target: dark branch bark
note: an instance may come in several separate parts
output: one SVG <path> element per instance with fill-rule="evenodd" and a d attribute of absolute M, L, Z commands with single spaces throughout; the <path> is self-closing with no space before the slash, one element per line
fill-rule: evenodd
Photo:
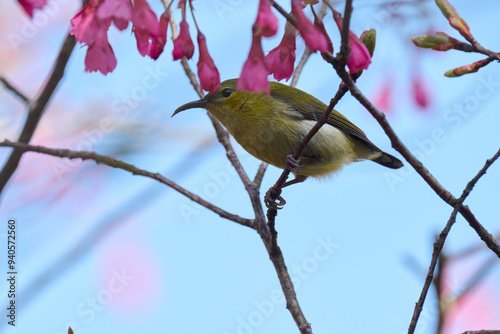
<path fill-rule="evenodd" d="M 39 97 L 34 102 L 30 104 L 29 112 L 21 134 L 17 141 L 21 143 L 29 143 L 46 108 L 50 100 L 63 77 L 67 63 L 73 51 L 76 42 L 73 36 L 69 32 L 62 46 L 50 76 Z M 22 157 L 23 151 L 18 149 L 14 149 L 0 173 L 0 195 L 1 195 L 5 187 L 17 168 Z"/>
<path fill-rule="evenodd" d="M 486 172 L 489 167 L 500 157 L 500 150 L 490 159 L 488 159 L 483 167 L 467 185 L 459 199 L 456 201 L 454 209 L 445 227 L 434 244 L 434 250 L 432 256 L 431 261 L 422 292 L 416 305 L 414 311 L 410 325 L 408 330 L 408 334 L 413 334 L 415 330 L 427 293 L 432 282 L 435 269 L 438 260 L 448 234 L 452 226 L 456 220 L 456 217 L 464 201 L 470 193 L 477 182 Z"/>
<path fill-rule="evenodd" d="M 22 154 L 28 151 L 40 153 L 62 158 L 74 159 L 91 160 L 99 164 L 103 164 L 113 168 L 121 169 L 129 172 L 135 175 L 141 175 L 157 181 L 166 185 L 192 200 L 217 214 L 221 217 L 230 220 L 247 227 L 254 228 L 254 221 L 252 220 L 243 218 L 225 211 L 209 202 L 183 188 L 174 182 L 158 173 L 154 173 L 136 167 L 132 165 L 108 156 L 100 155 L 94 152 L 84 151 L 76 151 L 64 149 L 55 149 L 39 146 L 34 146 L 22 143 L 14 143 L 6 140 L 0 143 L 0 147 L 12 147 L 18 150 Z"/>
<path fill-rule="evenodd" d="M 19 90 L 16 88 L 8 81 L 5 78 L 1 77 L 0 76 L 0 81 L 4 86 L 6 89 L 10 91 L 19 98 L 27 105 L 31 104 L 31 100 Z"/>

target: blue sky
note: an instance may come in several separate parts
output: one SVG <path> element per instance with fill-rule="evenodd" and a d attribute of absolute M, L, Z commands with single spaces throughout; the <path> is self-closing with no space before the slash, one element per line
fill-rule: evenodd
<path fill-rule="evenodd" d="M 71 324 L 76 333 L 128 333 L 151 332 L 239 334 L 299 332 L 285 307 L 277 277 L 260 238 L 253 230 L 222 219 L 170 189 L 144 178 L 90 163 L 73 163 L 28 153 L 1 199 L 0 218 L 13 217 L 17 220 L 19 273 L 18 324 L 15 329 L 0 322 L 1 333 L 60 334 Z M 452 211 L 410 167 L 391 171 L 369 161 L 352 164 L 330 180 L 312 180 L 283 190 L 287 203 L 276 219 L 280 245 L 296 285 L 298 299 L 314 333 L 361 332 L 405 333 L 423 282 L 422 270 L 428 269 L 434 236 L 443 228 Z M 252 218 L 252 208 L 243 187 L 227 160 L 203 110 L 194 110 L 169 118 L 177 106 L 197 98 L 179 63 L 171 61 L 172 41 L 157 62 L 139 56 L 133 37 L 112 28 L 109 37 L 119 63 L 115 71 L 107 76 L 84 72 L 85 47 L 75 49 L 65 76 L 36 133 L 33 143 L 54 147 L 81 148 L 87 145 L 96 152 L 115 156 L 142 168 L 160 173 L 231 213 Z M 479 55 L 451 51 L 444 53 L 416 49 L 408 39 L 432 29 L 458 37 L 431 1 L 424 6 L 425 16 L 408 4 L 389 9 L 368 1 L 354 1 L 353 31 L 358 34 L 369 27 L 377 28 L 377 44 L 373 63 L 358 81 L 360 89 L 372 99 L 385 81 L 393 82 L 393 106 L 388 118 L 398 135 L 445 187 L 456 196 L 498 148 L 500 73 L 495 62 L 475 74 L 453 79 L 442 76 L 445 71 L 483 58 Z M 51 0 L 57 6 L 37 20 L 34 30 L 26 36 L 27 22 L 15 1 L 1 2 L 1 73 L 32 97 L 44 81 L 77 7 L 73 2 Z M 256 1 L 195 1 L 197 20 L 223 80 L 238 76 L 249 49 Z M 498 233 L 500 165 L 493 165 L 466 201 L 476 216 L 492 233 Z M 484 47 L 496 50 L 498 40 L 491 23 L 497 22 L 498 3 L 486 2 L 487 12 L 474 2 L 452 1 Z M 318 54 L 311 56 L 297 86 L 325 102 L 333 96 L 340 81 L 333 70 Z M 367 133 L 368 137 L 382 149 L 399 157 L 376 121 L 348 93 L 336 108 Z M 0 92 L 1 128 L 6 138 L 14 139 L 26 109 L 3 88 Z M 446 287 L 456 294 L 479 265 L 491 255 L 481 250 L 472 259 L 452 261 Z M 459 216 L 444 249 L 449 256 L 481 242 L 473 230 Z M 499 311 L 500 271 L 496 265 L 476 292 L 490 309 Z M 419 110 L 412 101 L 411 77 L 416 74 L 423 76 L 432 102 L 426 111 Z M 417 333 L 434 333 L 436 318 L 435 292 L 431 291 Z M 253 177 L 260 163 L 234 143 L 247 173 Z M 269 166 L 262 185 L 262 193 L 275 182 L 281 171 Z M 337 51 L 340 38 L 330 14 L 324 19 Z M 263 41 L 267 52 L 280 42 L 284 20 L 277 36 Z M 27 37 L 18 46 L 8 39 L 14 34 Z M 498 319 L 480 324 L 500 328 Z M 459 320 L 449 328 L 460 330 L 481 328 L 462 328 Z M 303 42 L 298 42 L 297 55 L 303 54 Z M 144 79 L 157 84 L 147 89 Z M 113 129 L 104 128 L 102 122 L 111 122 Z M 5 223 L 0 232 L 5 242 Z M 152 6 L 160 13 L 161 3 Z M 196 69 L 196 52 L 191 67 Z M 2 291 L 3 305 L 8 301 Z"/>

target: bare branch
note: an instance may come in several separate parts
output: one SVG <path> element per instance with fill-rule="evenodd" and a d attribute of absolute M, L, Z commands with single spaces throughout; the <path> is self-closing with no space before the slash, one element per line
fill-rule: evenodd
<path fill-rule="evenodd" d="M 266 170 L 267 170 L 268 164 L 262 161 L 255 176 L 253 182 L 257 187 L 258 188 L 260 188 L 263 177 Z"/>
<path fill-rule="evenodd" d="M 487 160 L 485 164 L 472 180 L 468 183 L 462 194 L 455 204 L 454 209 L 445 227 L 434 244 L 434 249 L 424 285 L 419 299 L 415 307 L 411 322 L 408 330 L 408 334 L 413 334 L 415 330 L 428 290 L 433 280 L 433 276 L 438 259 L 443 247 L 448 234 L 452 226 L 456 220 L 456 217 L 464 201 L 480 178 L 485 174 L 487 170 L 500 156 L 500 149 L 492 158 Z"/>
<path fill-rule="evenodd" d="M 309 48 L 306 47 L 302 56 L 300 60 L 294 70 L 291 81 L 290 86 L 295 87 L 298 81 L 300 75 L 305 65 L 312 53 Z"/>
<path fill-rule="evenodd" d="M 100 155 L 94 152 L 86 151 L 76 151 L 65 149 L 56 149 L 39 146 L 35 146 L 22 143 L 15 143 L 6 140 L 0 142 L 0 146 L 5 147 L 12 147 L 23 153 L 29 151 L 40 153 L 57 157 L 72 159 L 91 160 L 99 164 L 103 164 L 113 168 L 121 169 L 129 172 L 135 175 L 141 175 L 157 181 L 166 185 L 192 200 L 217 214 L 223 218 L 230 220 L 247 227 L 254 228 L 254 224 L 253 220 L 243 218 L 227 212 L 185 189 L 174 182 L 158 173 L 154 173 L 136 167 L 132 165 L 108 156 Z"/>
<path fill-rule="evenodd" d="M 19 98 L 27 105 L 30 105 L 31 101 L 31 100 L 22 93 L 11 84 L 3 77 L 0 76 L 0 81 L 4 86 L 6 89 L 10 91 Z"/>
<path fill-rule="evenodd" d="M 283 255 L 277 244 L 272 242 L 270 235 L 270 231 L 266 221 L 260 199 L 259 186 L 267 165 L 262 164 L 256 176 L 255 183 L 249 179 L 235 153 L 230 141 L 229 133 L 225 130 L 214 116 L 208 113 L 216 132 L 217 138 L 225 148 L 227 156 L 240 177 L 250 198 L 255 215 L 253 226 L 259 234 L 264 244 L 277 273 L 279 280 L 287 302 L 287 306 L 301 333 L 306 334 L 312 333 L 311 327 L 305 318 L 298 302 L 292 281 L 286 267 Z M 191 83 L 201 98 L 203 96 L 195 75 L 191 70 L 188 63 L 183 59 L 181 63 Z M 171 24 L 174 31 L 176 29 L 175 22 L 171 19 Z"/>
<path fill-rule="evenodd" d="M 455 260 L 467 257 L 481 250 L 485 249 L 484 245 L 485 246 L 483 242 L 479 242 L 476 244 L 461 250 L 454 254 L 450 255 L 450 258 L 452 258 Z M 497 241 L 498 243 L 500 240 L 500 232 L 497 232 L 494 237 Z"/>
<path fill-rule="evenodd" d="M 481 330 L 477 331 L 468 331 L 461 333 L 464 334 L 500 334 L 500 330 Z"/>
<path fill-rule="evenodd" d="M 271 4 L 282 16 L 286 18 L 288 22 L 290 22 L 296 29 L 297 27 L 297 21 L 295 17 L 287 12 L 275 1 L 271 0 Z"/>
<path fill-rule="evenodd" d="M 20 136 L 17 142 L 24 143 L 29 143 L 35 131 L 43 113 L 60 82 L 64 74 L 66 66 L 76 43 L 74 36 L 68 33 L 59 53 L 58 57 L 55 63 L 51 74 L 45 86 L 42 90 L 40 95 L 34 102 L 30 104 L 29 112 Z M 0 194 L 2 193 L 7 183 L 17 168 L 23 153 L 23 151 L 16 149 L 14 149 L 0 173 Z"/>
<path fill-rule="evenodd" d="M 379 111 L 358 89 L 354 81 L 345 70 L 344 66 L 338 63 L 334 62 L 334 66 L 338 74 L 348 87 L 352 94 L 373 116 L 379 123 L 391 141 L 392 147 L 396 149 L 410 164 L 443 201 L 454 207 L 458 201 L 448 190 L 444 188 L 422 163 L 412 154 L 400 139 L 386 119 L 385 114 Z M 467 220 L 469 224 L 492 251 L 500 258 L 500 245 L 486 229 L 481 224 L 475 217 L 467 206 L 461 205 L 458 208 L 463 217 Z"/>

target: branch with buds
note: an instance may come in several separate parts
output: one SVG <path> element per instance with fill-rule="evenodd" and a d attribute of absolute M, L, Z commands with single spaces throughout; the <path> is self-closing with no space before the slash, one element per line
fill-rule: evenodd
<path fill-rule="evenodd" d="M 443 14 L 448 20 L 450 26 L 457 30 L 468 42 L 463 42 L 456 39 L 443 32 L 438 32 L 434 34 L 418 36 L 411 39 L 417 47 L 424 48 L 429 48 L 438 51 L 447 51 L 453 49 L 465 52 L 473 52 L 483 54 L 489 57 L 470 64 L 461 66 L 447 71 L 444 75 L 448 77 L 457 77 L 462 75 L 476 72 L 481 68 L 493 61 L 500 61 L 500 54 L 484 48 L 473 36 L 468 25 L 465 21 L 458 13 L 454 6 L 450 4 L 448 0 L 436 0 L 437 5 Z"/>

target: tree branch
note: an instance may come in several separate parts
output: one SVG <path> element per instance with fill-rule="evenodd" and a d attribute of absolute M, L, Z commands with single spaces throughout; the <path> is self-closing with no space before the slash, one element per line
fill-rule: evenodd
<path fill-rule="evenodd" d="M 136 167 L 132 165 L 108 156 L 100 155 L 94 152 L 86 151 L 77 151 L 65 149 L 54 149 L 41 146 L 37 146 L 21 143 L 16 143 L 5 140 L 0 143 L 0 147 L 12 147 L 23 153 L 28 151 L 40 153 L 62 158 L 87 160 L 91 160 L 99 164 L 103 164 L 113 168 L 124 170 L 136 175 L 140 175 L 157 181 L 166 185 L 192 200 L 217 214 L 223 218 L 230 220 L 247 227 L 254 228 L 254 221 L 252 220 L 243 218 L 225 211 L 209 202 L 183 188 L 174 182 L 158 173 L 150 172 Z"/>
<path fill-rule="evenodd" d="M 400 153 L 420 175 L 424 180 L 435 192 L 438 196 L 454 208 L 458 200 L 447 190 L 446 190 L 421 162 L 416 158 L 402 142 L 386 119 L 385 115 L 376 108 L 358 89 L 354 81 L 340 64 L 334 62 L 334 66 L 338 74 L 348 87 L 352 94 L 373 116 L 379 123 L 391 141 L 392 147 Z M 458 210 L 489 248 L 500 258 L 500 245 L 486 229 L 479 222 L 467 206 L 459 205 Z"/>
<path fill-rule="evenodd" d="M 60 82 L 64 74 L 66 66 L 76 43 L 74 36 L 68 33 L 59 53 L 51 74 L 39 97 L 34 102 L 30 104 L 29 112 L 20 136 L 17 141 L 21 143 L 29 143 L 35 131 L 43 113 Z M 23 153 L 24 152 L 18 149 L 14 149 L 0 173 L 0 194 L 2 193 L 7 183 L 14 173 L 18 166 Z M 84 5 L 87 1 L 83 1 Z"/>
<path fill-rule="evenodd" d="M 311 327 L 305 318 L 298 302 L 292 281 L 286 267 L 283 255 L 277 244 L 272 242 L 270 235 L 270 231 L 266 221 L 260 198 L 259 187 L 267 165 L 261 165 L 256 176 L 255 182 L 251 181 L 245 172 L 231 144 L 229 134 L 212 114 L 207 113 L 215 129 L 218 140 L 224 147 L 228 158 L 237 172 L 245 187 L 251 201 L 255 216 L 253 223 L 253 227 L 257 230 L 264 244 L 277 273 L 279 280 L 287 302 L 287 307 L 302 334 L 308 334 L 312 333 Z M 201 90 L 195 75 L 191 70 L 186 60 L 182 58 L 181 63 L 193 87 L 200 97 L 203 97 Z M 177 31 L 173 17 L 170 22 L 173 31 Z M 175 38 L 175 33 L 173 33 L 173 38 Z"/>
<path fill-rule="evenodd" d="M 267 169 L 268 165 L 266 162 L 261 162 L 261 163 L 255 176 L 253 182 L 257 187 L 258 188 L 260 188 L 263 178 L 264 174 Z"/>
<path fill-rule="evenodd" d="M 31 101 L 31 100 L 22 93 L 11 84 L 3 77 L 0 76 L 0 81 L 4 86 L 6 89 L 10 91 L 19 98 L 27 105 L 30 105 Z"/>
<path fill-rule="evenodd" d="M 489 167 L 500 157 L 500 150 L 495 154 L 492 158 L 487 160 L 485 164 L 472 180 L 468 183 L 462 194 L 455 204 L 454 209 L 445 227 L 434 244 L 434 248 L 431 260 L 431 262 L 421 294 L 417 303 L 416 304 L 410 325 L 408 330 L 408 334 L 413 334 L 415 330 L 428 290 L 433 280 L 433 276 L 438 259 L 443 247 L 448 234 L 452 226 L 456 222 L 456 217 L 464 201 L 470 193 L 477 182 L 486 172 Z"/>

